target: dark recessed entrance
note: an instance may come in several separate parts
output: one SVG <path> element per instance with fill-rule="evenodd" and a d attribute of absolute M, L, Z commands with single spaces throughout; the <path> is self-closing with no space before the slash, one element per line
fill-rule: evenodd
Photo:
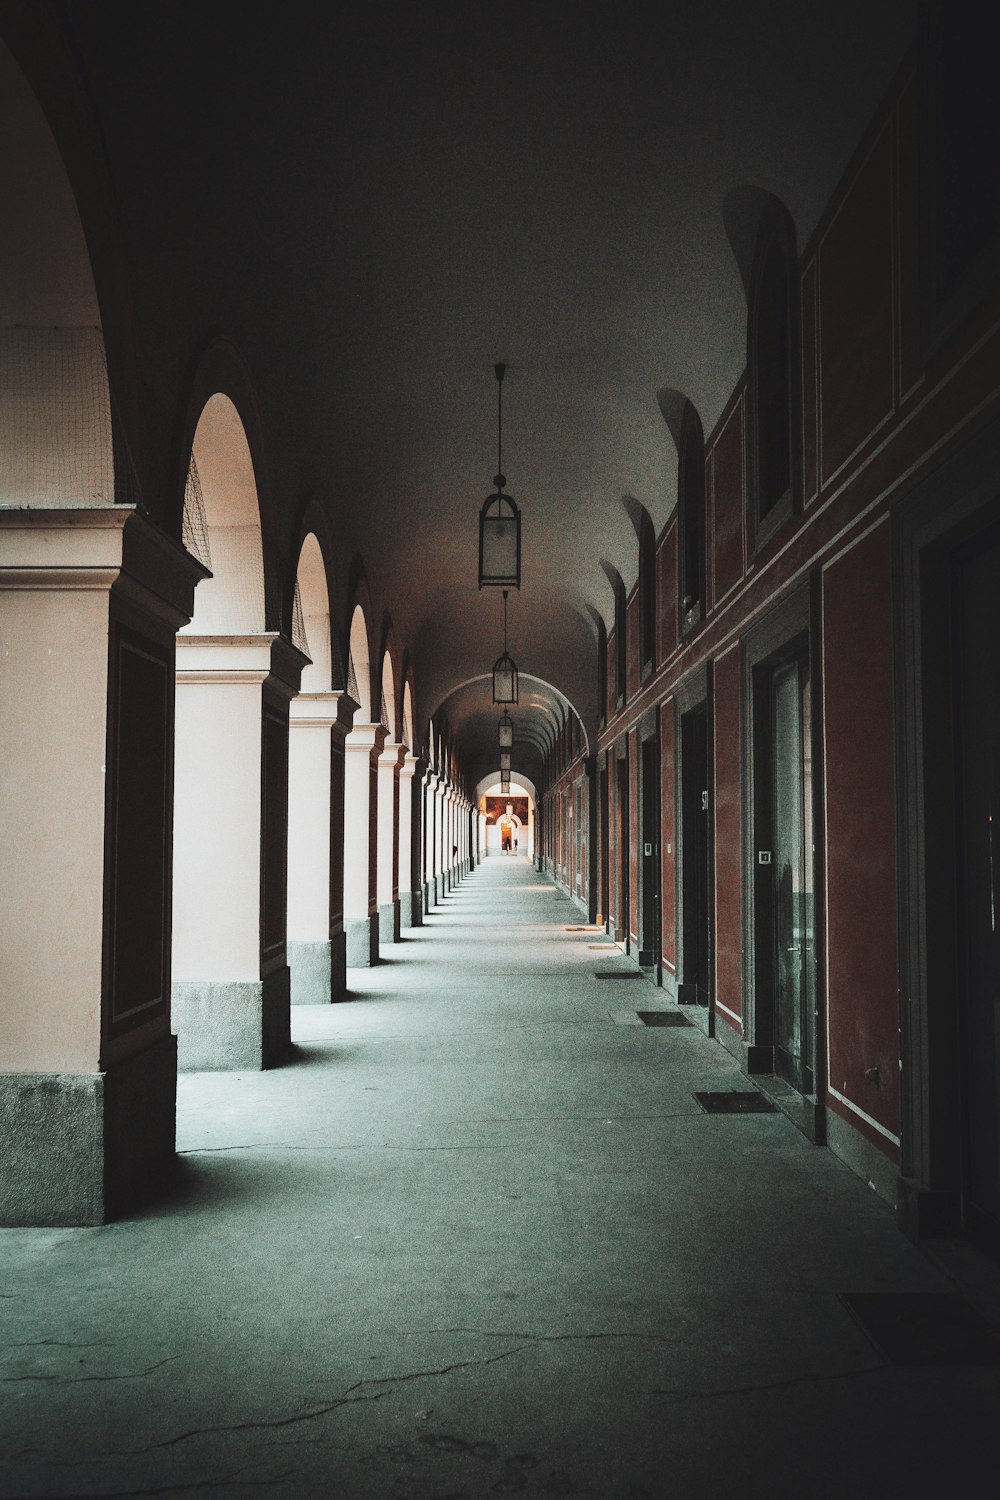
<path fill-rule="evenodd" d="M 709 793 L 708 720 L 706 705 L 701 706 L 682 715 L 680 722 L 680 938 L 678 998 L 682 1003 L 709 1005 L 711 932 L 710 924 Z"/>

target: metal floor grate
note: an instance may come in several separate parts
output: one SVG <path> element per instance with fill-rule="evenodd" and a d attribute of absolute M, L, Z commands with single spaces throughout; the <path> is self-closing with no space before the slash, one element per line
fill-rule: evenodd
<path fill-rule="evenodd" d="M 730 1091 L 726 1092 L 696 1091 L 692 1095 L 704 1112 L 712 1114 L 740 1114 L 776 1112 L 776 1106 L 759 1091 L 754 1089 L 749 1091 Z"/>
<path fill-rule="evenodd" d="M 963 1297 L 956 1293 L 862 1293 L 841 1295 L 840 1300 L 878 1351 L 889 1364 L 899 1366 L 941 1365 L 1000 1366 L 1000 1332 L 992 1329 Z"/>
<path fill-rule="evenodd" d="M 637 1016 L 645 1026 L 654 1027 L 664 1026 L 668 1027 L 687 1026 L 691 1025 L 688 1017 L 679 1012 L 673 1011 L 659 1011 L 655 1012 L 637 1011 Z"/>

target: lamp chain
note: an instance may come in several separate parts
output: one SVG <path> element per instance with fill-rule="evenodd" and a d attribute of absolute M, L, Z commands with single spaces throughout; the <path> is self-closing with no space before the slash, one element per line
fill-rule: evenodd
<path fill-rule="evenodd" d="M 502 466 L 502 398 L 503 380 L 506 366 L 499 362 L 494 368 L 498 385 L 498 454 L 497 475 L 495 481 L 499 493 L 502 489 L 505 479 Z"/>

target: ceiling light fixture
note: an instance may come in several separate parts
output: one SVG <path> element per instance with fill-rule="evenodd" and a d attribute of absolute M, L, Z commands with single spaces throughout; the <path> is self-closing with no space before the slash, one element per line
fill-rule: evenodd
<path fill-rule="evenodd" d="M 494 481 L 496 493 L 487 497 L 480 510 L 479 527 L 479 588 L 490 586 L 520 589 L 521 557 L 521 514 L 514 500 L 504 492 L 505 478 L 502 469 L 502 387 L 506 366 L 499 363 L 494 366 L 498 392 L 498 464 Z"/>
<path fill-rule="evenodd" d="M 509 714 L 505 711 L 499 720 L 498 733 L 498 744 L 500 749 L 511 749 L 513 742 L 513 724 Z"/>
<path fill-rule="evenodd" d="M 493 703 L 499 705 L 515 705 L 518 701 L 518 670 L 507 649 L 507 604 L 508 592 L 505 588 L 503 592 L 504 610 L 504 651 L 493 667 Z"/>

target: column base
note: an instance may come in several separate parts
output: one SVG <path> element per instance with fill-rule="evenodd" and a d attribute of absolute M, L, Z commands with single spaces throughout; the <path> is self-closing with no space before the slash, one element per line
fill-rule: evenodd
<path fill-rule="evenodd" d="M 350 918 L 345 920 L 346 955 L 346 967 L 370 967 L 378 963 L 379 951 L 379 925 L 377 916 L 360 918 Z"/>
<path fill-rule="evenodd" d="M 379 937 L 379 946 L 390 945 L 400 941 L 401 929 L 401 904 L 398 898 L 392 902 L 379 906 L 378 911 Z"/>
<path fill-rule="evenodd" d="M 287 953 L 291 977 L 290 984 L 290 1002 L 293 1006 L 329 1004 L 332 998 L 332 950 L 330 941 L 316 940 L 290 940 L 287 944 Z"/>
<path fill-rule="evenodd" d="M 429 914 L 431 906 L 431 885 L 429 881 L 424 883 L 422 892 L 423 902 L 423 911 L 424 915 Z"/>
<path fill-rule="evenodd" d="M 416 890 L 402 893 L 400 898 L 401 906 L 401 928 L 408 929 L 421 926 L 424 908 L 424 890 Z"/>
<path fill-rule="evenodd" d="M 0 1074 L 0 1152 L 5 1164 L 0 1180 L 0 1226 L 68 1227 L 101 1225 L 146 1200 L 170 1174 L 174 1166 L 177 1057 L 176 1039 L 168 1037 L 101 1074 Z"/>
<path fill-rule="evenodd" d="M 265 1070 L 283 1060 L 290 1048 L 290 974 L 287 964 L 260 981 L 176 981 L 172 990 L 172 1012 L 178 1039 L 178 1063 L 181 1071 L 214 1071 Z"/>

